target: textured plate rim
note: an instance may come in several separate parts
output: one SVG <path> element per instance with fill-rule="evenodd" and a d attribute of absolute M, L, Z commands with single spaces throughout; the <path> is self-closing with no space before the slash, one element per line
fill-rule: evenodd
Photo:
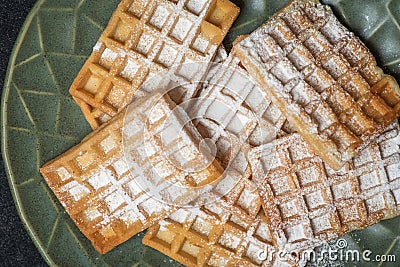
<path fill-rule="evenodd" d="M 8 100 L 11 82 L 14 71 L 14 67 L 17 55 L 19 51 L 25 36 L 34 17 L 35 17 L 44 1 L 45 0 L 39 0 L 33 6 L 26 18 L 15 42 L 9 60 L 4 82 L 1 103 L 1 150 L 5 171 L 13 199 L 14 199 L 14 204 L 21 220 L 31 239 L 41 255 L 48 265 L 52 266 L 56 266 L 56 265 L 49 256 L 45 248 L 36 235 L 32 227 L 27 219 L 24 211 L 22 208 L 19 195 L 14 182 L 14 175 L 11 166 L 11 162 L 8 155 L 7 134 L 7 123 L 8 125 L 7 116 Z"/>

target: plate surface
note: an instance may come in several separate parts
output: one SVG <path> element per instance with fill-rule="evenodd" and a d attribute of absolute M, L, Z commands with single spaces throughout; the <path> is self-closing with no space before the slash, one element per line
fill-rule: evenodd
<path fill-rule="evenodd" d="M 99 266 L 181 266 L 158 252 L 141 244 L 142 233 L 135 236 L 106 255 L 100 255 L 93 248 L 88 240 L 82 235 L 56 199 L 37 170 L 46 162 L 77 143 L 90 132 L 90 128 L 77 106 L 68 93 L 69 87 L 107 23 L 119 0 L 68 0 L 39 0 L 28 17 L 22 29 L 11 56 L 2 99 L 2 150 L 11 189 L 20 215 L 29 233 L 45 260 L 51 265 L 86 266 L 95 264 Z M 324 2 L 330 4 L 341 21 L 363 39 L 376 56 L 380 66 L 400 80 L 400 0 L 326 0 Z M 362 231 L 356 231 L 345 237 L 349 249 L 370 250 L 376 255 L 395 254 L 400 258 L 400 218 L 386 221 Z M 249 33 L 284 5 L 288 1 L 256 0 L 234 0 L 242 9 L 242 13 L 224 42 L 228 47 L 238 35 Z M 316 264 L 321 266 L 332 265 L 349 265 L 378 266 L 377 262 L 361 263 L 340 261 L 330 262 L 326 259 Z M 386 262 L 383 266 L 391 266 Z"/>

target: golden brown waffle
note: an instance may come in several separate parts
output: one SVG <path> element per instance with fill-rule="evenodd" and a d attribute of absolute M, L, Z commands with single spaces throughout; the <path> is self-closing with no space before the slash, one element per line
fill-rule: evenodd
<path fill-rule="evenodd" d="M 262 262 L 258 255 L 264 250 L 268 251 L 273 248 L 272 241 L 264 241 L 265 236 L 260 237 L 255 234 L 255 228 L 259 226 L 261 234 L 264 234 L 265 224 L 262 217 L 258 217 L 249 221 L 240 221 L 233 216 L 235 223 L 229 220 L 230 213 L 224 213 L 222 219 L 211 213 L 198 209 L 187 210 L 181 209 L 174 213 L 172 217 L 167 220 L 163 220 L 157 225 L 150 227 L 143 240 L 143 243 L 163 253 L 173 259 L 189 267 L 208 266 L 222 267 L 227 266 L 262 266 Z M 238 222 L 243 225 L 237 225 Z M 263 266 L 272 266 L 270 264 Z"/>
<path fill-rule="evenodd" d="M 362 42 L 344 27 L 333 14 L 328 6 L 319 4 L 317 0 L 293 0 L 290 4 L 275 15 L 257 30 L 234 46 L 234 53 L 271 99 L 277 105 L 296 131 L 300 133 L 313 150 L 317 154 L 334 169 L 338 169 L 363 149 L 391 123 L 400 113 L 400 89 L 394 78 L 385 74 L 377 65 L 373 56 Z"/>
<path fill-rule="evenodd" d="M 134 99 L 154 90 L 158 85 L 159 79 L 143 84 L 160 72 L 170 70 L 166 79 L 171 82 L 180 84 L 187 91 L 171 94 L 173 100 L 178 103 L 193 96 L 197 92 L 198 84 L 191 82 L 201 80 L 208 69 L 208 64 L 200 64 L 196 71 L 189 71 L 171 67 L 182 64 L 197 62 L 211 62 L 219 46 L 239 12 L 238 8 L 227 0 L 183 0 L 175 1 L 163 0 L 143 1 L 123 0 L 114 13 L 108 25 L 93 50 L 92 54 L 86 62 L 70 88 L 71 95 L 81 100 L 81 107 L 85 103 L 97 112 L 92 115 L 97 115 L 102 112 L 112 117 L 120 111 Z M 88 117 L 97 117 L 84 113 Z"/>
<path fill-rule="evenodd" d="M 135 102 L 134 107 L 113 118 L 110 122 L 91 134 L 75 147 L 45 165 L 40 171 L 48 184 L 83 234 L 88 237 L 99 252 L 105 253 L 157 221 L 164 218 L 183 205 L 188 203 L 211 189 L 206 186 L 221 176 L 222 170 L 218 163 L 199 150 L 200 135 L 187 120 L 179 109 L 175 109 L 173 102 L 160 94 L 152 94 Z M 210 162 L 206 167 L 203 162 Z"/>
<path fill-rule="evenodd" d="M 229 266 L 272 266 L 275 259 L 263 256 L 275 249 L 273 238 L 271 234 L 268 221 L 262 212 L 258 213 L 261 203 L 253 184 L 248 179 L 242 179 L 236 185 L 233 190 L 224 197 L 206 205 L 193 207 L 180 209 L 165 219 L 150 227 L 143 239 L 143 243 L 161 252 L 186 266 L 214 266 L 218 267 Z M 282 266 L 294 266 L 294 263 L 282 262 Z M 254 207 L 250 213 L 248 207 Z"/>
<path fill-rule="evenodd" d="M 399 126 L 397 122 L 389 126 L 381 136 L 339 171 L 335 171 L 323 162 L 321 158 L 312 153 L 308 145 L 299 134 L 294 134 L 278 139 L 273 143 L 256 148 L 250 152 L 250 160 L 253 172 L 253 180 L 259 190 L 265 212 L 271 222 L 272 232 L 281 250 L 296 252 L 299 256 L 301 251 L 313 248 L 356 229 L 363 229 L 382 220 L 400 215 L 400 144 Z"/>

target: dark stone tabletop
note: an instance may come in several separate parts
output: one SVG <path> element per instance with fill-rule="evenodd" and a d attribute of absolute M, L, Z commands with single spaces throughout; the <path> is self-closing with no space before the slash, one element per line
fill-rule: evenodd
<path fill-rule="evenodd" d="M 0 266 L 46 266 L 46 264 L 28 235 L 22 223 L 16 210 L 5 173 L 4 168 L 3 160 L 0 158 Z M 36 1 L 37 0 L 0 0 L 0 90 L 2 91 L 8 63 L 12 50 L 13 46 L 26 17 Z"/>

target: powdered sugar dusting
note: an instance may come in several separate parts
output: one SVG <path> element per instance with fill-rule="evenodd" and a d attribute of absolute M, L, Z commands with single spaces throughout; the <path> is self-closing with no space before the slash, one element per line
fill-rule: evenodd
<path fill-rule="evenodd" d="M 337 171 L 331 169 L 317 156 L 311 153 L 309 147 L 299 134 L 292 134 L 278 139 L 273 143 L 252 149 L 249 156 L 253 171 L 253 180 L 257 185 L 272 227 L 272 235 L 280 248 L 292 251 L 300 251 L 314 248 L 325 242 L 329 242 L 343 234 L 342 229 L 346 229 L 345 233 L 357 229 L 362 229 L 378 222 L 382 219 L 391 218 L 396 215 L 400 214 L 399 202 L 400 175 L 397 175 L 400 164 L 400 149 L 396 139 L 400 132 L 397 122 L 387 128 L 384 133 L 369 146 L 354 160 L 354 164 L 349 164 Z M 273 168 L 265 168 L 259 163 L 272 157 L 278 157 L 285 160 L 280 165 Z"/>
<path fill-rule="evenodd" d="M 61 188 L 62 190 L 67 192 L 72 196 L 75 201 L 78 201 L 90 193 L 90 190 L 86 187 L 84 185 L 80 184 L 76 181 L 71 181 L 71 182 L 65 185 Z"/>

